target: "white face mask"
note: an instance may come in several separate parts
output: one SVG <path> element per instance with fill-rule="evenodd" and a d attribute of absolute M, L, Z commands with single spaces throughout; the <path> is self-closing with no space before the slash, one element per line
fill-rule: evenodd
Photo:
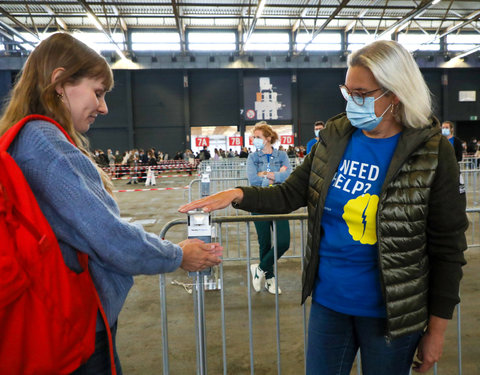
<path fill-rule="evenodd" d="M 320 136 L 319 135 L 320 129 L 316 129 L 314 130 L 315 136 L 316 137 Z"/>

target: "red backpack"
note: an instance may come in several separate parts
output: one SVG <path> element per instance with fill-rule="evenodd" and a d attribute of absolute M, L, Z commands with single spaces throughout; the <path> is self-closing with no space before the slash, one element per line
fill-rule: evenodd
<path fill-rule="evenodd" d="M 97 313 L 99 308 L 106 323 L 110 346 L 110 359 L 112 366 L 112 373 L 116 374 L 113 357 L 113 347 L 108 323 L 88 270 L 88 255 L 79 251 L 77 256 L 84 271 L 78 274 L 66 266 L 56 237 L 39 207 L 35 198 L 21 170 L 7 151 L 11 143 L 24 124 L 33 120 L 44 120 L 55 124 L 65 135 L 72 144 L 75 144 L 62 127 L 50 118 L 38 115 L 32 115 L 23 119 L 4 134 L 0 139 L 0 374 L 7 375 L 34 374 L 38 375 L 69 374 L 86 362 L 95 350 L 95 333 Z"/>

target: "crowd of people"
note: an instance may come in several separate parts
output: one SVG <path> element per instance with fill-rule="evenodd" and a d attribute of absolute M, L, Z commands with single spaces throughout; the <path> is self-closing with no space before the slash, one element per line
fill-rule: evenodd
<path fill-rule="evenodd" d="M 141 165 L 154 166 L 158 165 L 160 161 L 171 160 L 192 162 L 192 160 L 196 160 L 200 161 L 207 160 L 218 160 L 232 158 L 248 158 L 248 155 L 255 151 L 250 147 L 242 147 L 240 151 L 230 149 L 227 151 L 220 148 L 214 148 L 213 155 L 206 146 L 198 152 L 194 153 L 189 148 L 184 151 L 179 151 L 171 158 L 169 154 L 158 151 L 154 148 L 150 148 L 145 153 L 145 149 L 134 149 L 125 151 L 122 153 L 118 150 L 107 149 L 107 154 L 101 149 L 96 149 L 93 151 L 94 159 L 99 167 L 104 168 L 118 166 L 130 166 Z M 290 145 L 286 150 L 281 144 L 278 150 L 285 151 L 290 158 L 303 158 L 307 153 L 304 146 L 294 146 Z"/>

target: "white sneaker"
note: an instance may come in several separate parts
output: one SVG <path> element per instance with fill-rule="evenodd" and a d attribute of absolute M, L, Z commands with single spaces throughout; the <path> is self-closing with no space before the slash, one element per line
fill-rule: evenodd
<path fill-rule="evenodd" d="M 265 272 L 260 269 L 259 264 L 252 264 L 250 267 L 251 272 L 252 276 L 252 285 L 254 289 L 256 292 L 260 292 L 261 288 L 262 282 L 265 276 Z"/>
<path fill-rule="evenodd" d="M 276 294 L 276 281 L 275 277 L 270 277 L 272 278 L 266 279 L 265 286 L 265 288 L 268 292 L 272 294 Z M 280 295 L 282 292 L 279 286 L 278 288 L 278 294 Z"/>

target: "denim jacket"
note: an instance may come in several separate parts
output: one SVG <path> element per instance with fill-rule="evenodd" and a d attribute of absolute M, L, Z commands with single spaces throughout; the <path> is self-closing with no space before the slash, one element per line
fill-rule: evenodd
<path fill-rule="evenodd" d="M 247 161 L 247 176 L 251 186 L 258 186 L 265 187 L 270 185 L 268 178 L 260 177 L 256 174 L 259 172 L 267 171 L 269 165 L 270 172 L 274 172 L 275 178 L 275 184 L 283 183 L 292 171 L 289 159 L 285 151 L 280 151 L 276 149 L 273 149 L 272 154 L 270 158 L 270 162 L 268 163 L 266 154 L 265 154 L 260 150 L 249 154 Z M 287 171 L 280 172 L 281 166 L 287 166 Z"/>

